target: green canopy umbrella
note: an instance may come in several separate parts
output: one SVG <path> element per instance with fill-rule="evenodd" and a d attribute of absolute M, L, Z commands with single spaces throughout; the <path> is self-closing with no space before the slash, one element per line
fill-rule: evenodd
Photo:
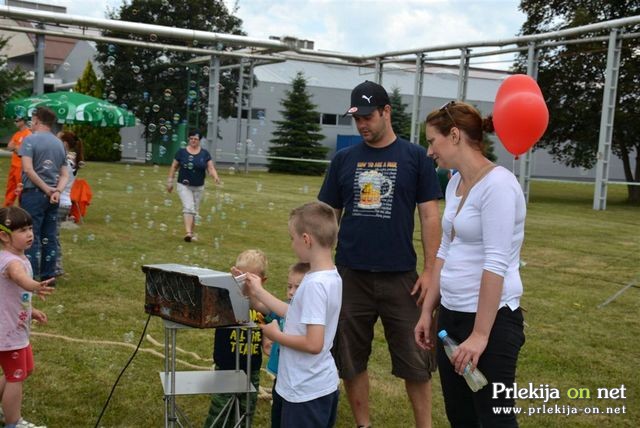
<path fill-rule="evenodd" d="M 137 123 L 132 112 L 100 99 L 76 92 L 53 92 L 12 101 L 6 104 L 4 113 L 6 117 L 13 117 L 17 116 L 30 117 L 37 107 L 44 106 L 51 108 L 56 114 L 58 118 L 58 123 L 67 124 L 86 124 L 98 127 L 124 127 L 133 126 Z"/>

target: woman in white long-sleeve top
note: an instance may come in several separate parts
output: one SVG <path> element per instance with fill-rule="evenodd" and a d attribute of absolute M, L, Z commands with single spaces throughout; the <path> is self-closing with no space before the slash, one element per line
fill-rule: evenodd
<path fill-rule="evenodd" d="M 447 416 L 453 427 L 483 426 L 492 427 L 517 427 L 516 415 L 496 413 L 492 410 L 497 407 L 514 407 L 514 400 L 501 393 L 494 398 L 492 388 L 486 387 L 474 393 L 470 390 L 461 374 L 468 363 L 482 371 L 490 383 L 503 383 L 508 386 L 514 384 L 518 354 L 524 342 L 523 323 L 520 301 L 523 289 L 519 271 L 520 250 L 523 242 L 526 207 L 524 196 L 517 180 L 511 172 L 490 162 L 483 154 L 483 131 L 493 132 L 492 117 L 483 119 L 477 109 L 463 102 L 452 101 L 429 114 L 426 120 L 426 134 L 429 145 L 428 153 L 440 166 L 458 170 L 447 185 L 446 204 L 442 220 L 443 234 L 435 265 L 435 280 L 424 301 L 422 315 L 415 329 L 416 342 L 425 349 L 437 347 L 438 363 Z M 430 334 L 433 311 L 439 307 L 438 330 L 445 329 L 460 345 L 450 362 L 440 342 Z"/>

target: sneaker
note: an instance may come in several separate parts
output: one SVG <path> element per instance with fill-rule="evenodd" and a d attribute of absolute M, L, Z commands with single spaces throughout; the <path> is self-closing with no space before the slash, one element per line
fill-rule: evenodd
<path fill-rule="evenodd" d="M 192 237 L 191 233 L 187 233 L 184 237 L 184 241 L 187 242 L 191 242 L 192 238 Z"/>
<path fill-rule="evenodd" d="M 36 425 L 32 423 L 25 420 L 26 419 L 21 418 L 16 425 L 16 428 L 48 428 L 44 425 Z"/>

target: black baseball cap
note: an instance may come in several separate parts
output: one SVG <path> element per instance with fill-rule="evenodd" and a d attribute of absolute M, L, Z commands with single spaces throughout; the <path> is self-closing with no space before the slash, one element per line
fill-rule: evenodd
<path fill-rule="evenodd" d="M 26 121 L 26 120 L 23 116 L 19 115 L 16 115 L 14 119 L 15 122 L 20 121 Z"/>
<path fill-rule="evenodd" d="M 346 115 L 356 114 L 365 116 L 370 114 L 378 108 L 390 104 L 389 97 L 386 90 L 381 85 L 367 80 L 357 86 L 352 90 L 350 107 L 345 114 Z"/>

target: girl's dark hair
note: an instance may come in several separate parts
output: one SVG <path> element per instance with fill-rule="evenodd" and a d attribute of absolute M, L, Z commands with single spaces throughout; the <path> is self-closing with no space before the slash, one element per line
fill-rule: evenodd
<path fill-rule="evenodd" d="M 448 136 L 454 126 L 466 134 L 473 145 L 484 152 L 485 148 L 484 139 L 484 132 L 491 133 L 495 132 L 491 116 L 483 118 L 478 110 L 473 106 L 467 103 L 459 101 L 451 101 L 439 109 L 433 110 L 426 118 L 426 124 L 434 127 L 443 135 Z"/>
<path fill-rule="evenodd" d="M 188 136 L 188 137 L 197 136 L 200 140 L 202 137 L 202 135 L 200 131 L 198 130 L 193 129 L 189 131 Z"/>
<path fill-rule="evenodd" d="M 7 232 L 7 230 L 11 232 L 27 226 L 31 226 L 33 224 L 31 215 L 26 211 L 19 207 L 12 206 L 0 208 L 0 230 Z"/>
<path fill-rule="evenodd" d="M 74 152 L 76 154 L 75 159 L 75 164 L 73 168 L 74 175 L 76 175 L 79 168 L 84 167 L 84 160 L 83 145 L 82 140 L 77 137 L 76 134 L 70 131 L 62 131 L 59 135 L 60 140 L 66 142 L 70 152 Z"/>

